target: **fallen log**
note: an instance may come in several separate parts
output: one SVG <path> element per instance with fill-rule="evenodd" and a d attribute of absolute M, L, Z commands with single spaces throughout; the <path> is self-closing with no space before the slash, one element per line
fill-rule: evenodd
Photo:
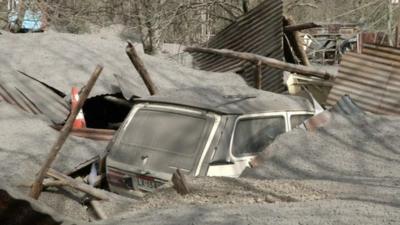
<path fill-rule="evenodd" d="M 80 95 L 77 107 L 72 108 L 70 115 L 67 120 L 60 132 L 58 138 L 52 147 L 47 159 L 46 159 L 41 168 L 32 186 L 30 193 L 30 197 L 35 198 L 33 199 L 38 199 L 41 193 L 44 184 L 42 184 L 47 172 L 56 158 L 63 145 L 67 139 L 69 135 L 72 130 L 74 121 L 79 112 L 83 106 L 84 103 L 103 69 L 103 67 L 98 65 L 93 73 L 90 78 L 88 82 Z"/>
<path fill-rule="evenodd" d="M 135 48 L 131 42 L 128 42 L 128 46 L 126 48 L 126 52 L 129 58 L 139 74 L 144 82 L 151 95 L 154 95 L 158 93 L 158 89 L 157 88 L 151 79 L 150 75 L 145 67 L 144 63 L 143 62 L 137 53 L 135 49 Z"/>
<path fill-rule="evenodd" d="M 171 180 L 174 185 L 173 187 L 178 193 L 182 195 L 186 195 L 190 193 L 190 189 L 187 182 L 186 178 L 181 172 L 178 168 L 175 173 L 173 175 Z"/>
<path fill-rule="evenodd" d="M 255 64 L 259 62 L 268 66 L 274 68 L 290 72 L 295 73 L 327 79 L 333 78 L 334 74 L 330 73 L 329 71 L 313 67 L 287 63 L 273 58 L 266 57 L 259 55 L 251 53 L 241 52 L 234 51 L 226 49 L 217 49 L 198 47 L 186 47 L 184 51 L 189 52 L 198 52 L 202 53 L 213 54 L 249 61 Z"/>
<path fill-rule="evenodd" d="M 77 190 L 88 194 L 100 200 L 109 200 L 110 198 L 106 193 L 106 192 L 91 186 L 82 182 L 77 181 L 74 179 L 53 169 L 49 169 L 48 173 L 47 171 L 47 176 L 56 179 L 55 181 L 46 181 L 43 185 L 46 187 L 62 187 L 67 186 Z"/>

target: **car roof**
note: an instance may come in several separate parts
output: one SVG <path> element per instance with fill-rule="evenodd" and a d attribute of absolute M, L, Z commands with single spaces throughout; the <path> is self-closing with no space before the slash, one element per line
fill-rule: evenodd
<path fill-rule="evenodd" d="M 249 87 L 242 87 L 228 86 L 226 87 L 212 87 L 204 88 L 198 87 L 182 89 L 170 91 L 161 95 L 156 95 L 144 98 L 136 99 L 136 102 L 158 103 L 183 106 L 201 109 L 216 112 L 222 114 L 235 114 L 239 115 L 244 114 L 248 114 L 283 111 L 314 111 L 314 107 L 309 100 L 303 97 L 286 95 L 259 90 Z"/>

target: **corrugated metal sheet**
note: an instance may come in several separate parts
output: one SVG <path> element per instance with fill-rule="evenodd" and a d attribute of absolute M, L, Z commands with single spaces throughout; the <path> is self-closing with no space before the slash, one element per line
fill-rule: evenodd
<path fill-rule="evenodd" d="M 220 32 L 206 44 L 207 47 L 221 49 L 229 49 L 237 51 L 248 52 L 270 57 L 281 60 L 283 59 L 283 8 L 281 0 L 266 0 Z M 193 53 L 196 66 L 204 70 L 220 72 L 231 71 L 240 72 L 249 85 L 254 86 L 254 82 L 255 67 L 253 64 L 236 59 L 222 57 L 214 55 L 199 53 Z M 282 92 L 286 90 L 282 78 L 282 71 L 266 67 L 262 68 L 262 89 L 275 92 Z"/>
<path fill-rule="evenodd" d="M 334 80 L 334 85 L 328 97 L 328 104 L 333 105 L 344 95 L 347 94 L 364 110 L 379 114 L 400 114 L 400 49 L 364 44 L 362 54 L 349 53 L 344 56 L 339 69 L 339 76 Z"/>
<path fill-rule="evenodd" d="M 89 35 L 76 35 L 61 33 L 45 33 L 38 35 L 29 34 L 23 35 L 12 35 L 5 32 L 0 39 L 0 46 L 8 46 L 1 49 L 0 60 L 0 79 L 5 75 L 16 70 L 20 70 L 41 81 L 65 93 L 70 93 L 71 87 L 75 86 L 81 88 L 86 84 L 96 64 L 102 64 L 104 69 L 92 90 L 89 97 L 107 94 L 114 94 L 122 91 L 127 98 L 134 96 L 146 97 L 150 94 L 125 52 L 126 43 L 116 36 L 118 32 L 114 33 L 103 37 L 97 34 Z M 226 85 L 228 78 L 230 85 L 247 86 L 246 82 L 239 76 L 233 73 L 210 73 L 206 71 L 201 71 L 182 66 L 175 61 L 165 57 L 158 57 L 141 54 L 140 55 L 154 82 L 160 91 L 197 86 L 220 85 Z M 174 44 L 169 47 L 179 50 L 180 44 Z M 139 43 L 137 47 L 138 53 L 142 52 L 142 47 Z M 26 54 L 27 45 L 31 54 Z M 115 79 L 114 74 L 117 74 L 119 79 Z M 3 81 L 8 82 L 8 77 Z"/>
<path fill-rule="evenodd" d="M 31 77 L 25 76 L 15 71 L 11 71 L 6 74 L 1 74 L 0 79 L 0 101 L 4 101 L 21 109 L 29 113 L 36 115 L 40 114 L 45 115 L 48 119 L 57 124 L 63 123 L 66 119 L 69 113 L 69 105 L 65 100 L 65 99 L 58 95 L 52 90 L 36 80 L 32 79 Z"/>

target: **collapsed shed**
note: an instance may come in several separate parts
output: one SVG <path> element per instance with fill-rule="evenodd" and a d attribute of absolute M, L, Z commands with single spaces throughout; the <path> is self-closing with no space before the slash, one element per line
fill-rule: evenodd
<path fill-rule="evenodd" d="M 89 127 L 96 128 L 116 129 L 130 110 L 131 104 L 121 104 L 138 97 L 146 97 L 150 95 L 139 75 L 132 65 L 128 58 L 124 53 L 126 43 L 116 35 L 106 32 L 98 34 L 77 35 L 56 33 L 50 31 L 45 33 L 17 35 L 5 33 L 0 40 L 0 45 L 9 47 L 3 49 L 0 59 L 4 63 L 0 68 L 2 88 L 0 86 L 0 94 L 4 100 L 29 111 L 39 111 L 56 124 L 62 124 L 68 115 L 70 108 L 69 100 L 72 87 L 82 88 L 94 66 L 99 62 L 104 65 L 103 75 L 99 79 L 83 109 Z M 197 70 L 185 67 L 170 59 L 140 54 L 153 79 L 161 94 L 171 90 L 193 87 L 223 86 L 228 84 L 236 86 L 247 87 L 246 82 L 238 75 L 234 73 L 215 73 Z M 21 71 L 24 75 L 16 71 Z"/>
<path fill-rule="evenodd" d="M 240 52 L 247 52 L 269 57 L 279 60 L 283 60 L 283 6 L 281 0 L 266 0 L 256 7 L 238 19 L 233 23 L 221 31 L 214 37 L 204 44 L 205 47 L 219 49 L 228 49 Z M 250 86 L 255 86 L 254 74 L 257 73 L 257 68 L 252 63 L 243 61 L 239 59 L 226 58 L 215 55 L 200 53 L 193 53 L 194 61 L 194 66 L 202 70 L 224 72 L 230 71 L 239 72 Z M 262 67 L 261 85 L 262 89 L 273 92 L 283 93 L 286 89 L 283 83 L 283 72 L 274 68 Z"/>
<path fill-rule="evenodd" d="M 9 74 L 14 71 L 21 71 L 42 82 L 68 95 L 73 86 L 81 88 L 87 80 L 95 65 L 99 63 L 104 66 L 103 74 L 99 79 L 90 96 L 95 96 L 122 92 L 127 99 L 133 97 L 144 97 L 149 95 L 145 85 L 125 54 L 126 43 L 113 33 L 78 35 L 57 33 L 50 31 L 45 33 L 17 35 L 6 33 L 0 39 L 0 45 L 9 47 L 2 49 L 0 60 L 4 63 L 0 70 L 0 74 Z M 213 73 L 191 69 L 180 65 L 173 60 L 141 54 L 146 67 L 150 72 L 155 83 L 162 91 L 186 87 L 216 85 L 225 85 L 228 80 L 231 85 L 240 86 L 247 86 L 243 79 L 233 73 Z M 29 51 L 29 56 L 25 55 Z"/>

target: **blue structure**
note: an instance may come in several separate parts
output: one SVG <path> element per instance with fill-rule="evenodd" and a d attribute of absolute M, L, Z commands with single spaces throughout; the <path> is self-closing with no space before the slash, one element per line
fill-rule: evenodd
<path fill-rule="evenodd" d="M 25 11 L 22 22 L 18 23 L 19 12 L 18 7 L 19 9 L 19 4 L 24 4 L 17 0 L 9 0 L 8 3 L 8 20 L 10 27 L 16 28 L 18 29 L 14 29 L 14 30 L 26 32 L 32 31 L 34 32 L 38 31 L 42 31 L 42 13 L 40 10 L 36 11 L 31 10 L 29 7 L 30 0 L 26 0 L 25 3 Z"/>

